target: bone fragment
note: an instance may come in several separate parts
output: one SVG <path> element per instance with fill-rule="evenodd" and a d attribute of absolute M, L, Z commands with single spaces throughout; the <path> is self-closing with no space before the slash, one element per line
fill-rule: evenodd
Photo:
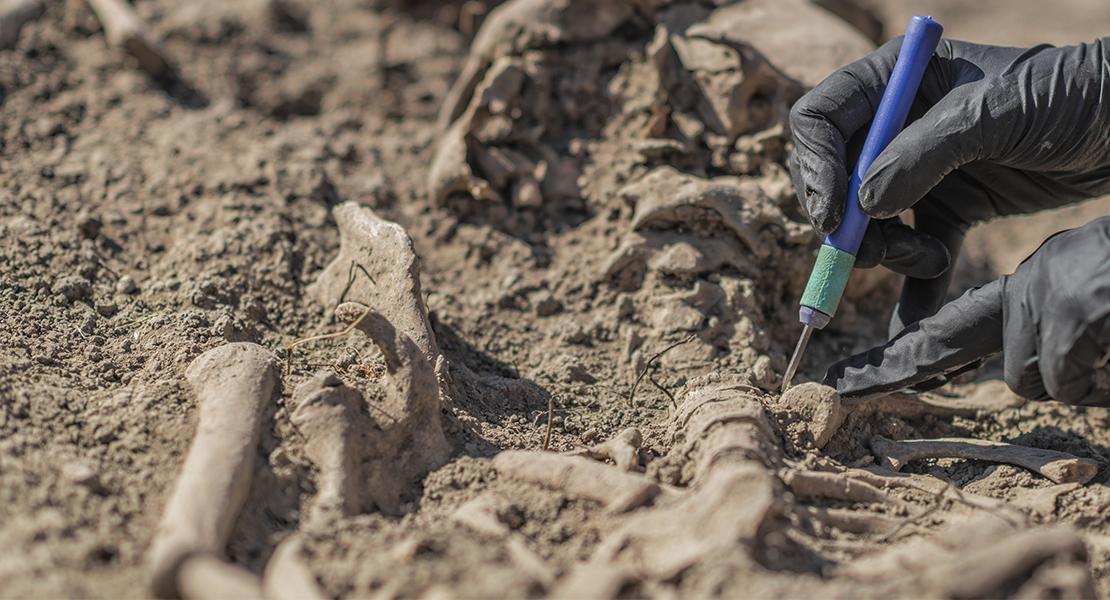
<path fill-rule="evenodd" d="M 661 492 L 659 486 L 645 477 L 636 474 L 623 472 L 608 465 L 580 457 L 564 456 L 545 452 L 505 451 L 495 457 L 493 463 L 499 474 L 534 483 L 600 502 L 612 513 L 621 513 L 646 504 Z"/>
<path fill-rule="evenodd" d="M 873 436 L 870 441 L 872 450 L 882 461 L 882 466 L 896 471 L 910 461 L 928 458 L 953 458 L 982 460 L 1009 464 L 1022 467 L 1036 472 L 1058 484 L 1071 482 L 1086 483 L 1097 474 L 1097 462 L 1061 452 L 967 438 L 946 438 L 931 440 L 911 440 L 896 442 L 880 436 Z"/>
<path fill-rule="evenodd" d="M 639 451 L 642 445 L 643 438 L 639 428 L 627 428 L 611 440 L 588 448 L 571 451 L 565 454 L 573 456 L 584 456 L 596 460 L 611 460 L 621 471 L 633 471 L 639 464 Z"/>
<path fill-rule="evenodd" d="M 86 0 L 101 23 L 108 44 L 113 47 L 121 47 L 136 59 L 139 68 L 154 77 L 160 77 L 170 69 L 170 62 L 156 37 L 150 31 L 148 27 L 127 3 L 121 0 Z"/>
<path fill-rule="evenodd" d="M 294 393 L 295 408 L 290 417 L 291 421 L 306 439 L 305 454 L 318 470 L 317 493 L 309 507 L 306 523 L 314 525 L 330 522 L 335 518 L 354 514 L 361 510 L 358 471 L 360 457 L 358 443 L 361 432 L 373 425 L 360 409 L 363 399 L 358 391 L 343 384 L 334 373 L 322 372 L 298 386 Z"/>
<path fill-rule="evenodd" d="M 7 0 L 0 4 L 0 48 L 9 48 L 15 45 L 18 40 L 21 29 L 27 23 L 40 18 L 45 11 L 45 0 Z"/>
<path fill-rule="evenodd" d="M 155 534 L 146 558 L 152 579 L 152 592 L 159 597 L 176 597 L 179 593 L 177 571 L 194 553 L 222 556 L 230 533 L 248 493 L 263 410 L 270 400 L 275 385 L 278 359 L 259 345 L 248 343 L 231 343 L 209 350 L 193 361 L 184 375 L 197 396 L 199 408 L 197 432 Z M 211 560 L 204 558 L 203 565 L 211 565 Z M 198 565 L 189 572 L 204 569 Z"/>
<path fill-rule="evenodd" d="M 785 436 L 789 438 L 795 447 L 802 449 L 823 448 L 843 423 L 846 415 L 841 406 L 840 397 L 833 388 L 814 382 L 807 382 L 790 388 L 785 394 L 777 398 L 772 397 L 765 399 L 765 404 L 778 420 Z"/>
<path fill-rule="evenodd" d="M 294 534 L 281 542 L 274 551 L 266 567 L 263 577 L 262 586 L 264 597 L 268 600 L 330 600 L 330 596 L 321 589 L 314 576 L 301 557 L 303 540 L 299 534 Z"/>
<path fill-rule="evenodd" d="M 868 483 L 833 473 L 800 471 L 788 471 L 782 479 L 796 497 L 821 497 L 861 503 L 875 503 L 910 509 L 910 505 L 889 495 Z"/>
<path fill-rule="evenodd" d="M 335 316 L 349 322 L 361 319 L 356 328 L 371 338 L 383 354 L 387 372 L 375 383 L 380 395 L 370 407 L 358 391 L 344 385 L 334 374 L 323 372 L 298 387 L 294 394 L 295 409 L 291 419 L 307 439 L 306 453 L 320 471 L 320 495 L 314 501 L 310 518 L 326 519 L 329 514 L 348 515 L 378 509 L 387 514 L 397 514 L 401 496 L 422 476 L 445 463 L 451 449 L 440 420 L 439 382 L 429 361 L 412 339 L 396 328 L 379 312 L 352 302 L 338 305 Z"/>
<path fill-rule="evenodd" d="M 181 598 L 192 600 L 225 599 L 237 598 L 242 599 L 263 598 L 262 581 L 258 576 L 236 565 L 230 564 L 209 553 L 201 553 L 191 556 L 183 562 L 176 575 L 177 585 Z"/>

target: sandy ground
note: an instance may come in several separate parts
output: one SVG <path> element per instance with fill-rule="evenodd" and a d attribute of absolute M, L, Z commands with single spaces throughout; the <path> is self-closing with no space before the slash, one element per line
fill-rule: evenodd
<path fill-rule="evenodd" d="M 395 484 L 396 494 L 313 523 L 326 473 L 297 412 L 311 392 L 296 391 L 322 369 L 339 375 L 332 389 L 356 390 L 372 409 L 392 373 L 388 357 L 359 333 L 299 346 L 262 415 L 249 494 L 228 541 L 225 560 L 261 576 L 277 545 L 299 530 L 305 549 L 298 555 L 329 597 L 1024 596 L 1110 591 L 1110 412 L 1057 405 L 1024 405 L 993 379 L 991 369 L 907 407 L 903 399 L 834 413 L 842 416 L 817 448 L 817 423 L 837 421 L 778 401 L 774 381 L 783 371 L 798 329 L 796 303 L 816 246 L 798 216 L 782 169 L 786 141 L 775 125 L 802 88 L 768 66 L 747 76 L 765 83 L 747 129 L 690 136 L 692 79 L 676 79 L 667 96 L 656 74 L 668 54 L 650 52 L 658 23 L 647 12 L 626 16 L 614 33 L 586 42 L 533 40 L 496 48 L 528 77 L 497 120 L 498 87 L 468 118 L 472 145 L 462 155 L 483 168 L 497 203 L 465 186 L 439 195 L 431 183 L 445 134 L 437 120 L 454 84 L 466 72 L 480 12 L 472 2 L 136 3 L 136 11 L 161 39 L 179 74 L 155 80 L 107 45 L 97 17 L 81 4 L 53 5 L 0 55 L 0 598 L 150 597 L 144 558 L 202 417 L 186 366 L 208 349 L 249 341 L 285 360 L 293 340 L 342 330 L 333 305 L 311 288 L 342 251 L 336 211 L 348 201 L 401 224 L 421 259 L 417 297 L 450 380 L 438 419 L 451 450 L 429 473 Z M 1098 471 L 1083 485 L 1058 482 L 1015 466 L 956 459 L 918 460 L 903 468 L 932 482 L 921 487 L 890 485 L 870 499 L 803 493 L 797 478 L 817 472 L 847 477 L 875 460 L 868 444 L 873 435 L 897 440 L 964 436 L 1069 453 Z M 912 13 L 929 13 L 946 26 L 946 36 L 1008 46 L 1086 41 L 1110 31 L 1110 9 L 1101 3 L 888 1 L 872 6 L 890 34 L 898 33 Z M 1009 271 L 1052 232 L 1107 214 L 1107 199 L 973 229 L 960 268 L 959 286 L 977 285 Z M 811 348 L 799 380 L 818 379 L 829 362 L 881 340 L 898 280 L 883 271 L 857 274 L 840 318 Z M 607 465 L 602 485 L 569 490 L 566 480 L 530 481 L 494 458 L 508 450 L 578 452 L 635 426 L 644 438 L 631 475 Z M 677 175 L 697 183 L 724 176 L 729 186 L 746 186 L 738 214 L 666 203 Z M 631 476 L 660 495 L 625 512 L 613 510 L 602 489 Z M 705 397 L 759 410 L 696 430 L 691 417 Z M 475 153 L 529 148 L 526 164 L 499 183 Z M 990 585 L 962 572 L 965 565 L 1019 564 Z M 389 429 L 365 407 L 356 410 L 369 433 Z M 1007 549 L 1048 549 L 1030 559 L 1010 559 Z"/>

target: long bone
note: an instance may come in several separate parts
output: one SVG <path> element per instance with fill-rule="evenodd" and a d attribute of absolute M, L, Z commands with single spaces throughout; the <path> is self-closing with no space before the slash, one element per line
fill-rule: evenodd
<path fill-rule="evenodd" d="M 945 438 L 930 440 L 911 440 L 896 442 L 881 436 L 873 436 L 870 441 L 872 452 L 882 460 L 882 466 L 897 471 L 908 462 L 926 458 L 952 458 L 982 460 L 1019 466 L 1036 472 L 1056 483 L 1087 483 L 1097 474 L 1098 466 L 1094 460 L 1078 457 L 1062 452 L 974 439 L 956 438 Z"/>
<path fill-rule="evenodd" d="M 199 421 L 196 433 L 147 555 L 153 593 L 161 598 L 175 597 L 187 593 L 192 596 L 205 596 L 205 582 L 211 581 L 217 590 L 228 577 L 251 580 L 258 577 L 215 559 L 223 554 L 229 536 L 249 491 L 262 414 L 272 395 L 277 379 L 277 358 L 259 345 L 248 343 L 231 343 L 209 350 L 193 360 L 184 376 L 196 394 L 199 407 Z"/>

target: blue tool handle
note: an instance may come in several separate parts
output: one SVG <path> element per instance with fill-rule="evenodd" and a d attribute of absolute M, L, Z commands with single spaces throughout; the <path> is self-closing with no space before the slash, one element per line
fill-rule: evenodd
<path fill-rule="evenodd" d="M 827 236 L 825 244 L 854 256 L 858 251 L 870 219 L 859 207 L 858 194 L 863 177 L 875 159 L 890 142 L 902 129 L 925 70 L 938 44 L 944 28 L 931 18 L 914 15 L 910 21 L 892 74 L 878 108 L 859 159 L 850 178 L 845 213 L 837 230 Z"/>

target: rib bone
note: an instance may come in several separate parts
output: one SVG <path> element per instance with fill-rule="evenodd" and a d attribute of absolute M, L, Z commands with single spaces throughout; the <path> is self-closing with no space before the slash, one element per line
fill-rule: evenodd
<path fill-rule="evenodd" d="M 175 597 L 180 595 L 178 571 L 192 557 L 202 561 L 188 571 L 204 570 L 203 563 L 210 563 L 212 557 L 222 556 L 230 533 L 249 491 L 254 458 L 259 436 L 263 410 L 270 401 L 275 384 L 278 360 L 272 353 L 253 343 L 232 343 L 207 351 L 192 362 L 184 375 L 197 395 L 200 415 L 197 432 L 155 534 L 147 558 L 152 574 L 152 590 L 158 597 Z M 192 581 L 203 581 L 203 577 L 192 577 Z"/>
<path fill-rule="evenodd" d="M 603 503 L 611 513 L 621 513 L 643 505 L 660 493 L 659 485 L 644 477 L 636 474 L 623 472 L 611 466 L 580 457 L 564 456 L 545 452 L 505 451 L 494 457 L 494 465 L 498 473 L 557 489 Z"/>
<path fill-rule="evenodd" d="M 967 438 L 946 438 L 930 440 L 911 440 L 896 442 L 880 436 L 873 436 L 870 442 L 872 450 L 882 461 L 882 466 L 896 471 L 910 461 L 927 458 L 954 458 L 982 460 L 1009 464 L 1022 467 L 1036 472 L 1056 483 L 1086 483 L 1097 474 L 1098 466 L 1094 460 L 1082 458 L 1061 452 Z"/>
<path fill-rule="evenodd" d="M 635 428 L 627 428 L 612 439 L 603 443 L 587 448 L 582 448 L 568 452 L 567 455 L 578 456 L 584 456 L 596 460 L 612 460 L 621 471 L 633 471 L 638 465 L 638 452 L 642 445 L 643 437 L 639 429 Z"/>

